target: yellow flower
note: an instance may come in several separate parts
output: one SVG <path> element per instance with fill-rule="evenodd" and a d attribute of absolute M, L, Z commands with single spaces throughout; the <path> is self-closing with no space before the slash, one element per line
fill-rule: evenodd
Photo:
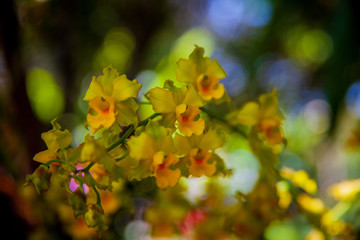
<path fill-rule="evenodd" d="M 187 136 L 191 136 L 192 134 L 201 135 L 205 127 L 204 121 L 199 115 L 201 111 L 200 111 L 199 107 L 203 106 L 204 102 L 192 86 L 185 86 L 181 88 L 175 87 L 172 81 L 166 81 L 163 88 L 157 87 L 150 90 L 146 95 L 146 96 L 152 103 L 153 108 L 155 112 L 163 114 L 163 119 L 170 122 L 169 127 L 173 126 L 177 119 L 177 126 L 180 132 Z"/>
<path fill-rule="evenodd" d="M 43 163 L 45 163 L 51 160 L 54 160 L 58 158 L 58 151 L 59 149 L 63 149 L 67 147 L 71 144 L 72 138 L 71 133 L 66 129 L 62 131 L 60 125 L 56 122 L 55 118 L 51 123 L 53 127 L 53 129 L 47 132 L 45 132 L 41 134 L 41 138 L 43 139 L 47 146 L 48 150 L 43 151 L 36 154 L 33 159 L 38 162 Z"/>
<path fill-rule="evenodd" d="M 94 76 L 83 100 L 88 101 L 89 103 L 89 112 L 87 117 L 87 121 L 91 128 L 91 131 L 94 135 L 100 128 L 108 128 L 112 126 L 116 120 L 120 125 L 125 126 L 132 124 L 136 125 L 138 120 L 136 113 L 138 106 L 134 99 L 137 95 L 142 85 L 138 84 L 136 80 L 130 81 L 124 74 L 119 76 L 118 72 L 110 66 L 103 70 L 103 75 L 96 77 Z"/>
<path fill-rule="evenodd" d="M 104 127 L 107 128 L 111 127 L 115 121 L 115 103 L 114 98 L 107 96 L 102 97 L 100 96 L 95 96 L 89 103 L 89 108 L 95 110 L 94 114 L 88 114 L 87 119 L 88 123 L 92 128 L 92 133 L 94 133 L 100 129 Z"/>
<path fill-rule="evenodd" d="M 314 214 L 319 214 L 323 213 L 326 209 L 325 210 L 325 206 L 321 199 L 317 198 L 313 198 L 305 194 L 300 194 L 297 199 L 297 201 L 303 209 Z"/>
<path fill-rule="evenodd" d="M 289 206 L 292 200 L 292 197 L 289 190 L 289 184 L 285 181 L 278 181 L 276 185 L 277 190 L 277 194 L 279 197 L 279 206 L 284 209 L 287 209 Z"/>
<path fill-rule="evenodd" d="M 179 154 L 183 155 L 186 160 L 187 158 L 189 162 L 188 166 L 190 174 L 196 177 L 201 177 L 202 175 L 211 176 L 215 174 L 216 170 L 216 163 L 222 159 L 215 154 L 211 152 L 220 147 L 224 144 L 224 135 L 216 129 L 211 128 L 204 134 L 199 136 L 193 135 L 190 137 L 186 137 L 179 134 L 176 134 L 174 138 L 174 142 Z"/>
<path fill-rule="evenodd" d="M 204 57 L 204 49 L 195 45 L 194 51 L 189 55 L 189 59 L 180 59 L 177 63 L 177 67 L 175 68 L 176 76 L 177 81 L 190 83 L 195 87 L 199 94 L 204 100 L 208 101 L 212 99 L 219 99 L 225 95 L 225 89 L 223 85 L 218 82 L 227 76 L 225 72 L 218 62 L 214 59 L 212 60 L 208 57 Z"/>
<path fill-rule="evenodd" d="M 280 144 L 282 142 L 283 136 L 281 128 L 281 121 L 280 121 L 277 119 L 263 119 L 265 120 L 261 121 L 258 127 L 260 132 L 263 133 L 264 136 L 267 141 L 272 145 Z"/>
<path fill-rule="evenodd" d="M 198 135 L 202 134 L 205 127 L 205 123 L 203 119 L 198 116 L 200 115 L 201 110 L 197 107 L 193 105 L 189 105 L 181 104 L 175 108 L 176 114 L 177 124 L 179 131 L 185 135 L 186 136 L 190 136 L 193 134 Z M 197 117 L 199 117 L 196 121 L 195 118 Z"/>
<path fill-rule="evenodd" d="M 198 91 L 200 96 L 205 100 L 210 100 L 213 98 L 217 99 L 221 98 L 224 94 L 225 90 L 223 85 L 218 83 L 220 79 L 215 78 L 217 77 L 202 74 L 200 75 L 199 75 L 196 81 L 196 87 Z"/>
<path fill-rule="evenodd" d="M 212 155 L 208 150 L 204 149 L 199 149 L 195 148 L 190 151 L 189 156 L 191 163 L 189 167 L 189 173 L 195 177 L 200 177 L 203 175 L 210 177 L 215 173 L 216 169 L 216 162 L 214 161 L 211 163 L 209 163 L 209 159 L 210 159 Z"/>
<path fill-rule="evenodd" d="M 306 192 L 310 194 L 315 194 L 317 191 L 317 185 L 315 181 L 316 180 L 311 179 L 306 171 L 303 170 L 295 171 L 293 169 L 284 167 L 280 172 L 281 176 L 292 181 L 295 186 L 301 188 Z"/>
<path fill-rule="evenodd" d="M 350 201 L 354 200 L 357 195 L 360 191 L 360 179 L 356 179 L 354 180 L 346 180 L 333 185 L 329 188 L 329 191 L 332 197 L 336 199 L 346 201 Z"/>
<path fill-rule="evenodd" d="M 171 171 L 170 166 L 175 163 L 178 162 L 178 158 L 173 154 L 172 153 L 166 154 L 163 152 L 157 152 L 153 157 L 153 161 L 152 166 L 155 172 L 154 174 L 156 178 L 156 182 L 159 187 L 162 188 L 171 187 L 175 186 L 178 181 L 180 177 L 181 173 L 179 169 L 172 170 Z"/>
<path fill-rule="evenodd" d="M 324 235 L 321 231 L 317 229 L 314 229 L 308 233 L 305 238 L 305 240 L 325 240 L 325 236 Z"/>
<path fill-rule="evenodd" d="M 349 225 L 345 222 L 341 220 L 341 216 L 345 213 L 344 212 L 351 206 L 343 203 L 344 202 L 339 202 L 331 209 L 322 215 L 321 219 L 321 223 L 322 225 L 325 229 L 328 234 L 333 235 L 338 235 L 344 233 L 346 233 L 346 229 Z"/>
<path fill-rule="evenodd" d="M 85 135 L 85 140 L 83 144 L 79 145 L 77 149 L 70 153 L 68 157 L 69 161 L 77 161 L 81 163 L 96 163 L 91 169 L 91 171 L 94 171 L 96 177 L 99 176 L 99 181 L 101 180 L 100 175 L 106 175 L 106 173 L 99 174 L 102 171 L 113 171 L 115 164 L 115 159 L 109 155 L 105 148 L 102 144 L 98 143 L 99 140 L 95 140 L 94 137 L 89 135 Z"/>
<path fill-rule="evenodd" d="M 257 133 L 261 133 L 264 138 L 270 145 L 274 146 L 278 145 L 282 143 L 284 138 L 282 128 L 281 130 L 281 125 L 284 118 L 280 111 L 278 106 L 277 91 L 274 89 L 271 93 L 263 94 L 259 97 L 259 103 L 255 102 L 249 102 L 244 105 L 241 109 L 231 113 L 227 116 L 227 120 L 234 125 L 240 124 L 245 126 L 250 127 Z"/>
<path fill-rule="evenodd" d="M 255 102 L 248 102 L 239 110 L 237 114 L 235 123 L 239 123 L 246 126 L 251 126 L 255 125 L 258 121 L 259 117 L 259 104 Z"/>
<path fill-rule="evenodd" d="M 129 179 L 140 179 L 151 176 L 155 176 L 157 185 L 161 188 L 165 188 L 169 186 L 174 186 L 178 181 L 180 177 L 180 169 L 170 169 L 171 166 L 178 161 L 178 158 L 174 155 L 176 151 L 172 138 L 172 133 L 171 129 L 167 129 L 153 121 L 149 121 L 144 131 L 137 136 L 133 136 L 128 140 L 129 154 L 129 158 L 120 161 L 120 165 L 124 167 Z"/>

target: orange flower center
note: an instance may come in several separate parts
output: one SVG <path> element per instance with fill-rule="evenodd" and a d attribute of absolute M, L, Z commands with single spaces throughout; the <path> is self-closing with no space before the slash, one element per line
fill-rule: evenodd
<path fill-rule="evenodd" d="M 203 160 L 204 159 L 195 159 L 195 163 L 198 164 L 202 164 Z"/>
<path fill-rule="evenodd" d="M 188 122 L 189 121 L 189 117 L 182 117 L 182 121 L 184 122 Z"/>
<path fill-rule="evenodd" d="M 158 170 L 161 170 L 165 168 L 165 164 L 159 164 L 158 166 Z"/>
<path fill-rule="evenodd" d="M 203 90 L 204 91 L 206 92 L 210 90 L 210 85 L 211 87 L 212 82 L 208 76 L 206 75 L 204 75 L 200 82 L 200 84 Z"/>
<path fill-rule="evenodd" d="M 203 149 L 198 149 L 195 155 L 193 155 L 194 162 L 197 164 L 201 164 L 204 163 L 205 158 L 207 161 L 209 158 L 208 153 L 209 155 L 208 151 L 207 151 Z"/>
<path fill-rule="evenodd" d="M 224 95 L 225 90 L 223 86 L 223 85 L 218 83 L 220 79 L 219 79 L 214 76 L 201 74 L 202 75 L 199 75 L 196 81 L 196 88 L 200 96 L 205 100 L 211 100 L 212 98 L 219 99 Z"/>

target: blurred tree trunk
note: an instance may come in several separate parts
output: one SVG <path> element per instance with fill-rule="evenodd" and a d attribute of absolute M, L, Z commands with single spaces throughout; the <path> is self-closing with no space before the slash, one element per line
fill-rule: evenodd
<path fill-rule="evenodd" d="M 4 112 L 2 115 L 9 124 L 17 134 L 21 140 L 21 145 L 19 146 L 18 152 L 22 151 L 23 154 L 16 156 L 9 156 L 7 160 L 12 165 L 15 157 L 21 156 L 21 168 L 28 173 L 37 165 L 31 158 L 44 147 L 40 135 L 47 127 L 39 122 L 33 112 L 27 95 L 25 81 L 27 80 L 20 49 L 20 27 L 16 12 L 15 2 L 12 0 L 6 0 L 1 2 L 0 13 L 0 27 L 1 47 L 3 52 L 4 62 L 6 66 L 10 83 L 9 104 L 4 108 Z M 20 173 L 19 176 L 24 177 L 24 173 Z M 9 142 L 10 145 L 15 143 Z"/>

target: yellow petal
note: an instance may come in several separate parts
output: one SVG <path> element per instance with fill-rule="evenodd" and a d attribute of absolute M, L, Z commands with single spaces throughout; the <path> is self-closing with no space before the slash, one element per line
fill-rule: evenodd
<path fill-rule="evenodd" d="M 46 144 L 48 149 L 52 152 L 56 153 L 59 148 L 59 144 L 57 140 L 57 136 L 54 132 L 50 131 L 49 131 L 41 134 L 41 138 L 43 139 Z"/>
<path fill-rule="evenodd" d="M 281 123 L 281 121 L 277 119 L 272 119 L 265 119 L 264 120 L 260 122 L 259 129 L 260 127 L 260 132 L 262 132 L 265 138 L 270 144 L 274 145 L 282 143 L 283 138 L 283 134 L 281 128 L 280 129 Z"/>
<path fill-rule="evenodd" d="M 199 108 L 193 105 L 189 105 L 181 104 L 176 107 L 177 128 L 178 126 L 179 131 L 186 136 L 190 136 L 193 134 L 198 135 L 202 134 L 205 127 L 205 123 L 203 119 L 201 118 L 194 120 L 194 118 L 198 116 L 200 112 Z"/>
<path fill-rule="evenodd" d="M 163 189 L 167 187 L 171 187 L 175 186 L 179 179 L 181 174 L 181 171 L 178 169 L 172 170 L 168 168 L 164 168 L 162 169 L 156 170 L 155 177 L 156 175 L 156 182 L 159 187 Z"/>
<path fill-rule="evenodd" d="M 184 98 L 182 102 L 181 103 L 188 105 L 190 104 L 199 107 L 201 107 L 205 105 L 205 103 L 196 90 L 192 85 L 189 85 Z"/>
<path fill-rule="evenodd" d="M 263 119 L 268 118 L 283 120 L 284 118 L 280 111 L 278 107 L 278 94 L 275 88 L 273 90 L 271 93 L 263 94 L 259 97 L 260 106 L 261 110 L 261 116 Z"/>
<path fill-rule="evenodd" d="M 191 164 L 189 168 L 189 173 L 192 175 L 196 177 L 200 177 L 203 175 L 210 177 L 215 173 L 216 169 L 216 162 L 208 163 L 208 161 L 212 155 L 212 154 L 207 151 L 209 150 L 203 149 L 199 149 L 195 148 L 190 151 L 190 158 Z"/>
<path fill-rule="evenodd" d="M 207 69 L 205 72 L 206 75 L 214 76 L 215 78 L 222 79 L 226 77 L 227 77 L 227 75 L 224 70 L 221 66 L 217 61 L 218 60 L 214 59 L 208 64 Z"/>
<path fill-rule="evenodd" d="M 220 79 L 215 77 L 211 75 L 200 74 L 197 78 L 196 81 L 196 87 L 199 94 L 204 100 L 218 99 L 219 99 L 224 95 L 225 91 L 223 85 L 218 83 Z"/>
<path fill-rule="evenodd" d="M 97 96 L 103 96 L 105 95 L 103 90 L 99 82 L 98 82 L 96 77 L 93 77 L 89 87 L 86 93 L 84 98 L 82 99 L 85 101 L 89 101 L 91 100 Z"/>
<path fill-rule="evenodd" d="M 255 102 L 248 102 L 243 106 L 237 114 L 237 122 L 243 125 L 248 126 L 252 126 L 256 124 L 259 118 L 259 104 Z"/>
<path fill-rule="evenodd" d="M 95 143 L 91 142 L 88 142 L 84 144 L 82 149 L 81 152 L 81 158 L 80 156 L 81 162 L 85 162 L 89 161 L 92 162 L 96 162 L 98 157 L 98 152 L 96 151 L 96 147 Z"/>
<path fill-rule="evenodd" d="M 360 191 L 360 179 L 356 179 L 352 180 L 346 180 L 333 185 L 329 188 L 329 191 L 332 197 L 339 200 L 346 201 L 350 201 L 354 199 Z"/>
<path fill-rule="evenodd" d="M 172 97 L 175 104 L 176 105 L 183 103 L 185 96 L 188 90 L 188 86 L 184 86 L 180 88 L 179 88 L 175 86 L 173 81 L 168 80 L 166 81 L 165 82 L 163 88 L 168 90 L 172 93 Z"/>
<path fill-rule="evenodd" d="M 103 73 L 103 75 L 98 76 L 98 78 L 97 79 L 100 84 L 101 85 L 104 92 L 104 95 L 109 96 L 111 96 L 113 92 L 113 84 L 116 78 L 117 79 L 119 76 L 119 74 L 116 69 L 111 66 L 104 68 Z"/>
<path fill-rule="evenodd" d="M 99 164 L 100 163 L 96 163 L 91 167 L 90 172 L 92 176 L 96 181 L 101 182 L 104 177 L 108 176 L 108 174 L 104 168 L 103 165 Z"/>
<path fill-rule="evenodd" d="M 42 151 L 36 154 L 33 159 L 34 160 L 41 163 L 45 163 L 51 160 L 53 160 L 57 159 L 57 153 L 52 152 L 48 150 L 44 150 L 46 151 Z"/>
<path fill-rule="evenodd" d="M 325 206 L 321 199 L 315 198 L 313 198 L 305 194 L 300 194 L 297 199 L 298 202 L 301 206 L 303 208 L 307 211 L 308 211 L 314 214 L 320 214 L 325 211 Z"/>
<path fill-rule="evenodd" d="M 136 126 L 138 123 L 138 118 L 137 113 L 138 105 L 134 99 L 130 98 L 126 100 L 121 102 L 117 102 L 115 105 L 116 113 L 116 121 L 122 126 L 128 126 L 132 124 Z"/>
<path fill-rule="evenodd" d="M 141 84 L 137 83 L 137 79 L 132 81 L 128 80 L 125 74 L 123 74 L 115 79 L 113 83 L 113 90 L 111 96 L 114 97 L 115 101 L 123 101 L 129 98 L 136 98 L 141 87 Z"/>
<path fill-rule="evenodd" d="M 163 165 L 164 163 L 165 156 L 163 152 L 156 152 L 153 157 L 153 163 L 152 163 L 154 168 L 156 169 L 159 165 Z"/>
<path fill-rule="evenodd" d="M 185 82 L 193 84 L 195 84 L 196 78 L 198 74 L 197 73 L 196 69 L 196 65 L 190 61 L 186 59 L 181 59 L 177 62 L 177 66 L 175 69 L 176 76 L 176 80 L 180 82 Z"/>
<path fill-rule="evenodd" d="M 198 145 L 199 148 L 204 148 L 210 150 L 214 150 L 222 146 L 225 142 L 225 135 L 217 129 L 213 128 L 210 128 L 201 138 Z"/>
<path fill-rule="evenodd" d="M 89 102 L 89 112 L 87 116 L 87 121 L 91 128 L 92 133 L 95 134 L 99 129 L 104 127 L 107 128 L 111 127 L 112 125 L 115 121 L 115 112 L 114 98 L 106 96 L 102 97 L 98 96 L 94 98 Z"/>
<path fill-rule="evenodd" d="M 152 158 L 155 153 L 153 140 L 147 133 L 143 132 L 138 136 L 133 136 L 128 140 L 128 144 L 131 158 L 133 158 L 137 160 L 144 159 L 152 159 Z"/>
<path fill-rule="evenodd" d="M 167 113 L 174 112 L 176 105 L 174 101 L 172 92 L 169 90 L 157 87 L 152 89 L 151 89 L 146 96 L 151 102 L 153 107 L 154 111 L 158 113 Z"/>
<path fill-rule="evenodd" d="M 189 140 L 189 138 L 181 135 L 177 133 L 176 134 L 174 138 L 174 143 L 177 150 L 180 155 L 188 154 L 193 147 Z"/>
<path fill-rule="evenodd" d="M 304 240 L 325 240 L 325 236 L 324 235 L 320 230 L 314 229 L 313 230 L 309 232 L 306 236 Z"/>
<path fill-rule="evenodd" d="M 41 134 L 42 139 L 43 139 L 47 146 L 49 150 L 50 151 L 56 153 L 60 148 L 62 149 L 67 147 L 71 144 L 72 138 L 71 133 L 66 129 L 63 131 L 58 128 L 54 126 L 55 127 L 51 130 L 47 132 Z"/>

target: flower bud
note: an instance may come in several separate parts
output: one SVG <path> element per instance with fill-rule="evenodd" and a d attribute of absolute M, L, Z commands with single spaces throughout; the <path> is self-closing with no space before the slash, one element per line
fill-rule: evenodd
<path fill-rule="evenodd" d="M 84 219 L 85 217 L 85 221 L 88 227 L 95 227 L 101 223 L 104 216 L 104 211 L 99 205 L 93 204 L 88 204 L 88 210 L 85 214 Z"/>
<path fill-rule="evenodd" d="M 33 173 L 33 174 L 27 176 L 26 178 L 26 182 L 28 183 L 32 182 L 32 183 L 35 187 L 38 193 L 39 194 L 44 191 L 46 191 L 49 189 L 51 174 L 50 168 L 49 167 L 44 165 L 40 165 Z"/>

